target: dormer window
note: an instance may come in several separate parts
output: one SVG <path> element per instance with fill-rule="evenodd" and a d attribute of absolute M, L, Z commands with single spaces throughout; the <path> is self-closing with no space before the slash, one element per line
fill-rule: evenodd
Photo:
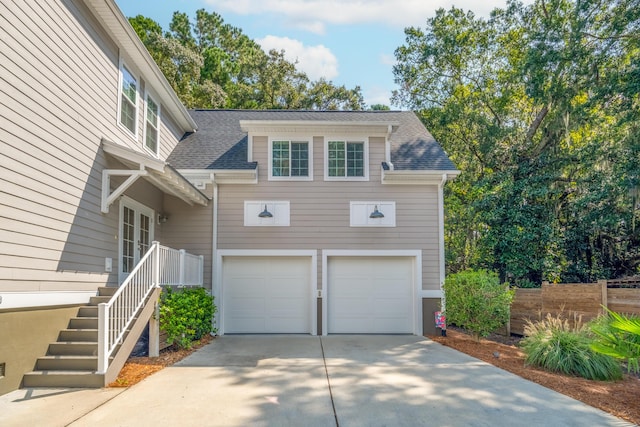
<path fill-rule="evenodd" d="M 325 165 L 325 180 L 368 180 L 368 143 L 364 140 L 340 140 L 332 139 L 325 142 L 325 154 L 326 158 Z"/>
<path fill-rule="evenodd" d="M 278 138 L 269 139 L 269 180 L 313 180 L 312 167 L 312 145 L 309 139 L 294 138 L 290 139 Z"/>
<path fill-rule="evenodd" d="M 120 89 L 119 112 L 119 123 L 129 131 L 135 139 L 137 135 L 138 81 L 133 75 L 133 74 L 123 63 L 120 68 Z"/>

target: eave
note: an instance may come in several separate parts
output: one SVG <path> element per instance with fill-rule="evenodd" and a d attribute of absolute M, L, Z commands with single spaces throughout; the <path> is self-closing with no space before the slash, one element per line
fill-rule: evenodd
<path fill-rule="evenodd" d="M 382 184 L 409 185 L 441 185 L 445 182 L 455 179 L 460 174 L 460 170 L 430 170 L 426 171 L 388 170 L 382 169 L 381 180 Z"/>
<path fill-rule="evenodd" d="M 145 179 L 165 193 L 176 197 L 191 205 L 208 206 L 209 199 L 175 169 L 165 162 L 104 139 L 102 143 L 103 151 L 123 164 L 126 169 L 103 169 L 101 211 L 107 213 L 110 205 L 132 185 L 139 178 Z M 128 176 L 125 181 L 112 191 L 110 187 L 110 176 Z"/>
<path fill-rule="evenodd" d="M 165 77 L 127 20 L 113 0 L 82 0 L 86 6 L 95 17 L 107 33 L 122 51 L 126 52 L 126 61 L 133 64 L 142 74 L 147 84 L 151 86 L 161 100 L 163 111 L 168 111 L 185 133 L 197 130 L 197 126 Z"/>

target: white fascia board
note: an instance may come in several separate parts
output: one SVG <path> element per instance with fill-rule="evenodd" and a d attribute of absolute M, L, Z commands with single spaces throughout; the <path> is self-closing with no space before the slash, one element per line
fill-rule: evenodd
<path fill-rule="evenodd" d="M 101 24 L 104 29 L 113 39 L 123 52 L 128 63 L 133 63 L 142 74 L 143 79 L 151 86 L 158 95 L 165 110 L 169 111 L 185 133 L 197 130 L 197 125 L 184 106 L 134 30 L 127 19 L 113 0 L 83 0 L 86 6 Z"/>
<path fill-rule="evenodd" d="M 198 181 L 207 183 L 236 184 L 256 184 L 257 180 L 258 170 L 257 169 L 219 169 L 215 170 L 209 169 L 181 169 L 177 171 L 189 181 L 194 182 Z"/>
<path fill-rule="evenodd" d="M 382 184 L 406 184 L 429 185 L 441 185 L 443 176 L 445 176 L 447 180 L 452 180 L 460 174 L 460 171 L 456 170 L 452 170 L 436 171 L 432 170 L 428 171 L 417 171 L 395 170 L 386 170 L 382 169 L 381 180 Z"/>
<path fill-rule="evenodd" d="M 88 304 L 90 298 L 97 295 L 96 290 L 88 290 L 84 291 L 71 291 L 29 292 L 0 292 L 0 312 L 4 310 L 50 307 L 72 305 Z"/>
<path fill-rule="evenodd" d="M 362 133 L 368 136 L 380 136 L 387 137 L 390 128 L 399 126 L 399 122 L 395 121 L 332 121 L 310 120 L 239 120 L 240 126 L 243 132 L 254 134 L 266 133 L 270 134 L 275 133 L 307 133 L 312 129 L 322 133 L 330 132 L 334 133 L 337 132 Z"/>

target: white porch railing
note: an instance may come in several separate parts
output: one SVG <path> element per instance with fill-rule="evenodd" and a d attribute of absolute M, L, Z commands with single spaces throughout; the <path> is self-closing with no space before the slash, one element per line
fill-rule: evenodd
<path fill-rule="evenodd" d="M 116 348 L 122 341 L 133 320 L 135 315 L 142 306 L 153 289 L 161 285 L 184 286 L 202 285 L 204 257 L 190 254 L 183 250 L 177 250 L 160 245 L 159 242 L 153 242 L 150 248 L 109 301 L 98 305 L 98 374 L 106 374 L 109 364 L 109 360 Z"/>

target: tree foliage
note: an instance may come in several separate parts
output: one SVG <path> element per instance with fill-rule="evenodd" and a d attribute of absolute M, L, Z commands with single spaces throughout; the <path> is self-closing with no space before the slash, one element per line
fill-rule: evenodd
<path fill-rule="evenodd" d="M 344 86 L 338 86 L 324 79 L 313 81 L 293 63 L 285 59 L 284 51 L 264 52 L 260 45 L 243 33 L 241 29 L 226 24 L 219 14 L 199 9 L 193 22 L 186 13 L 175 12 L 168 31 L 163 31 L 159 23 L 140 15 L 128 19 L 131 24 L 183 103 L 190 108 L 276 109 L 359 110 L 366 108 L 359 86 L 349 89 Z"/>
<path fill-rule="evenodd" d="M 502 279 L 521 286 L 548 281 L 586 281 L 637 274 L 640 264 L 640 231 L 636 225 L 640 188 L 640 0 L 538 0 L 526 7 L 513 0 L 503 9 L 495 9 L 486 20 L 459 9 L 439 10 L 424 28 L 406 28 L 406 43 L 396 50 L 395 78 L 400 88 L 394 94 L 394 103 L 419 111 L 425 123 L 463 173 L 445 189 L 447 262 L 452 272 L 472 268 L 486 268 L 498 271 Z"/>
<path fill-rule="evenodd" d="M 492 272 L 467 270 L 449 275 L 446 279 L 443 287 L 445 295 L 447 321 L 468 330 L 476 340 L 486 336 L 505 325 L 509 318 L 510 313 L 509 309 L 515 292 L 509 289 L 507 284 L 501 284 L 497 274 Z"/>

